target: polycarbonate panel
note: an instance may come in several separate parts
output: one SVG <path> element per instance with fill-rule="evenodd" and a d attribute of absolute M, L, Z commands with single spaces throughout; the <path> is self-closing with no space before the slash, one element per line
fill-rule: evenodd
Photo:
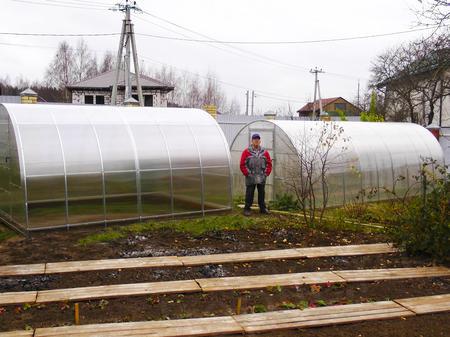
<path fill-rule="evenodd" d="M 140 170 L 155 169 L 169 169 L 170 165 L 166 142 L 159 127 L 155 125 L 129 125 L 135 141 L 139 162 Z"/>
<path fill-rule="evenodd" d="M 137 203 L 138 203 L 136 188 L 136 172 L 119 172 L 117 173 L 105 173 L 106 203 L 106 220 L 115 220 L 135 218 L 139 216 Z"/>
<path fill-rule="evenodd" d="M 0 106 L 0 125 L 2 115 L 11 118 L 10 140 L 9 144 L 11 155 L 10 165 L 2 165 L 2 136 L 5 132 L 0 133 L 0 189 L 9 190 L 12 216 L 25 229 L 27 222 L 25 195 L 28 199 L 29 230 L 59 226 L 122 220 L 150 216 L 169 215 L 173 213 L 196 213 L 202 211 L 203 192 L 202 165 L 215 168 L 223 167 L 223 174 L 207 174 L 209 199 L 231 200 L 229 174 L 229 152 L 222 133 L 215 120 L 204 111 L 192 109 L 130 108 L 107 106 L 45 105 L 20 105 L 6 104 Z M 220 190 L 220 197 L 211 195 Z"/>
<path fill-rule="evenodd" d="M 27 177 L 28 207 L 29 227 L 33 228 L 59 226 L 66 224 L 66 210 L 65 187 L 65 181 L 64 174 L 59 176 Z"/>
<path fill-rule="evenodd" d="M 200 169 L 180 169 L 176 170 L 173 170 L 173 187 L 174 209 L 174 213 L 198 212 L 202 210 L 201 185 L 201 178 Z"/>
<path fill-rule="evenodd" d="M 162 127 L 162 132 L 164 133 L 171 158 L 172 168 L 187 168 L 200 167 L 199 150 L 192 133 L 187 126 L 177 125 L 167 125 Z"/>
<path fill-rule="evenodd" d="M 336 144 L 330 155 L 333 159 L 328 172 L 328 185 L 330 198 L 329 205 L 337 205 L 352 201 L 363 191 L 368 195 L 371 189 L 381 190 L 381 194 L 376 192 L 374 200 L 392 198 L 392 193 L 387 193 L 384 189 L 392 190 L 395 186 L 397 193 L 403 193 L 415 183 L 411 175 L 416 175 L 423 157 L 431 157 L 439 162 L 443 162 L 443 154 L 439 144 L 429 131 L 417 125 L 400 123 L 332 122 L 343 130 L 343 138 L 347 142 Z M 324 122 L 294 121 L 259 121 L 250 124 L 237 135 L 231 149 L 231 155 L 233 164 L 235 193 L 241 196 L 243 192 L 243 180 L 239 171 L 240 154 L 244 148 L 245 140 L 249 143 L 250 130 L 264 132 L 271 125 L 276 125 L 275 136 L 274 166 L 275 172 L 275 195 L 287 190 L 286 181 L 293 173 L 289 169 L 296 161 L 294 156 L 286 155 L 287 149 L 293 147 L 297 155 L 305 155 L 305 146 L 312 146 Z M 316 186 L 317 195 L 321 194 L 322 186 Z M 307 143 L 301 140 L 307 138 Z M 271 137 L 265 134 L 266 139 Z M 289 146 L 290 141 L 293 146 Z"/>
<path fill-rule="evenodd" d="M 218 133 L 218 127 L 214 126 L 192 126 L 191 128 L 196 137 L 201 156 L 202 162 L 202 167 L 215 166 L 229 166 L 228 153 L 228 145 L 225 140 L 220 131 L 220 129 Z"/>
<path fill-rule="evenodd" d="M 231 206 L 231 201 L 230 194 L 223 190 L 223 186 L 231 185 L 231 179 L 228 167 L 223 167 L 221 168 L 206 168 L 203 170 L 204 184 L 204 193 L 205 209 L 207 210 L 225 208 Z"/>
<path fill-rule="evenodd" d="M 166 215 L 172 213 L 171 204 L 171 178 L 169 170 L 157 170 L 153 171 L 140 171 L 141 181 L 142 210 L 143 212 L 142 216 L 149 216 Z"/>
<path fill-rule="evenodd" d="M 102 175 L 100 174 L 84 174 L 82 175 L 70 175 L 67 177 L 68 195 L 68 211 L 69 223 L 74 224 L 103 221 L 105 220 L 105 214 L 104 205 Z"/>
<path fill-rule="evenodd" d="M 97 172 L 101 172 L 102 168 L 99 151 L 95 134 L 93 128 L 89 125 L 86 124 L 82 125 L 58 125 L 65 157 L 67 174 L 90 173 Z M 83 138 L 83 142 L 79 141 Z"/>
<path fill-rule="evenodd" d="M 101 153 L 103 160 L 104 169 L 106 172 L 127 171 L 136 170 L 134 148 L 126 126 L 122 125 L 111 124 L 109 125 L 95 125 L 95 129 L 98 135 Z"/>
<path fill-rule="evenodd" d="M 42 175 L 55 175 L 64 174 L 64 167 L 63 158 L 60 141 L 56 127 L 53 125 L 22 125 L 18 127 L 21 135 L 22 145 L 22 149 L 24 154 L 25 166 L 27 176 Z"/>

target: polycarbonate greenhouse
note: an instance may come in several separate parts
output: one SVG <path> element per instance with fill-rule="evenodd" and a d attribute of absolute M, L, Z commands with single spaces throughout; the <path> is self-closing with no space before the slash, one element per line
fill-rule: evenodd
<path fill-rule="evenodd" d="M 443 165 L 443 152 L 436 138 L 426 129 L 418 125 L 409 123 L 328 122 L 275 120 L 255 121 L 247 125 L 238 133 L 231 146 L 231 152 L 234 175 L 234 190 L 237 196 L 244 194 L 244 179 L 239 169 L 239 162 L 242 151 L 249 146 L 251 136 L 255 133 L 260 133 L 262 140 L 262 144 L 269 152 L 273 159 L 273 174 L 268 178 L 266 190 L 268 200 L 273 200 L 278 196 L 288 194 L 295 195 L 295 190 L 299 191 L 299 176 L 309 176 L 317 182 L 314 186 L 319 203 L 322 196 L 323 186 L 318 176 L 322 172 L 326 173 L 326 188 L 328 192 L 328 206 L 338 206 L 355 200 L 363 195 L 370 196 L 372 200 L 380 200 L 392 198 L 392 193 L 386 190 L 394 191 L 399 195 L 405 195 L 408 190 L 414 194 L 419 190 L 416 177 L 425 158 L 431 158 Z M 313 174 L 305 174 L 304 162 L 313 162 Z M 327 169 L 323 171 L 319 167 L 325 156 Z M 328 155 L 322 156 L 328 148 Z"/>
<path fill-rule="evenodd" d="M 155 217 L 203 213 L 230 209 L 232 204 L 229 148 L 221 129 L 213 118 L 203 110 L 185 109 L 114 107 L 108 106 L 35 105 L 3 104 L 0 108 L 0 206 L 3 220 L 24 231 L 90 224 L 143 219 Z"/>

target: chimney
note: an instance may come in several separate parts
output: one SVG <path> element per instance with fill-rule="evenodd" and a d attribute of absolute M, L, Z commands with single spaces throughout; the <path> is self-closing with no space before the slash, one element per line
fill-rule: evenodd
<path fill-rule="evenodd" d="M 37 104 L 38 94 L 30 88 L 28 88 L 20 93 L 21 99 L 21 104 Z"/>

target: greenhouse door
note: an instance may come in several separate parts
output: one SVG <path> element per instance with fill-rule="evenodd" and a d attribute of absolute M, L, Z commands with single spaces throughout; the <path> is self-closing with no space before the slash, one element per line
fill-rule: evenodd
<path fill-rule="evenodd" d="M 276 161 L 275 157 L 273 149 L 274 149 L 274 128 L 272 124 L 265 128 L 261 128 L 259 124 L 258 127 L 250 127 L 249 132 L 249 145 L 251 142 L 251 138 L 253 134 L 258 133 L 261 137 L 261 141 L 262 146 L 268 151 L 273 161 Z M 274 171 L 275 165 L 273 165 L 273 170 L 271 174 L 267 179 L 266 184 L 266 202 L 274 200 L 274 179 L 275 173 Z"/>

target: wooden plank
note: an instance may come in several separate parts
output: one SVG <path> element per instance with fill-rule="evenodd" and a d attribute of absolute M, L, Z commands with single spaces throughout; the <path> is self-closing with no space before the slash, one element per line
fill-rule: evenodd
<path fill-rule="evenodd" d="M 247 333 L 275 331 L 277 330 L 312 327 L 364 321 L 370 320 L 412 316 L 415 314 L 392 301 L 379 302 L 351 305 L 326 307 L 301 310 L 283 311 L 277 312 L 236 316 L 234 318 L 243 328 Z"/>
<path fill-rule="evenodd" d="M 65 301 L 77 301 L 108 298 L 115 298 L 127 296 L 136 296 L 154 294 L 160 294 L 201 292 L 201 290 L 198 284 L 193 280 L 187 280 L 185 281 L 153 282 L 151 283 L 124 284 L 77 288 L 40 291 L 39 290 L 36 302 L 39 303 L 43 303 Z"/>
<path fill-rule="evenodd" d="M 250 252 L 219 254 L 180 257 L 174 256 L 151 257 L 145 258 L 113 259 L 79 261 L 59 262 L 43 264 L 8 266 L 0 266 L 0 276 L 13 276 L 47 274 L 109 270 L 163 267 L 194 266 L 208 264 L 217 264 L 249 262 L 290 259 L 336 256 L 364 255 L 390 253 L 398 251 L 388 244 L 365 244 L 363 245 L 333 246 L 325 247 L 299 248 Z"/>
<path fill-rule="evenodd" d="M 0 305 L 11 305 L 16 304 L 35 303 L 37 295 L 37 291 L 27 291 L 25 292 L 18 292 L 0 293 Z"/>
<path fill-rule="evenodd" d="M 45 270 L 45 262 L 40 264 L 18 265 L 0 266 L 0 277 L 9 276 L 16 276 L 33 275 L 44 274 Z"/>
<path fill-rule="evenodd" d="M 334 271 L 334 273 L 349 282 L 358 282 L 382 280 L 404 279 L 413 278 L 436 277 L 450 276 L 450 269 L 443 267 L 421 267 L 417 268 L 402 268 L 380 269 L 355 270 L 341 271 Z"/>
<path fill-rule="evenodd" d="M 185 266 L 194 266 L 210 264 L 241 263 L 244 262 L 251 262 L 275 260 L 290 259 L 302 258 L 307 257 L 296 249 L 287 249 L 283 250 L 274 250 L 250 252 L 220 254 L 219 254 L 178 257 Z"/>
<path fill-rule="evenodd" d="M 65 273 L 75 272 L 98 271 L 104 270 L 129 269 L 163 267 L 174 267 L 183 266 L 182 262 L 175 256 L 165 256 L 161 257 L 136 258 L 122 259 L 95 260 L 85 261 L 73 261 L 69 262 L 47 263 L 45 272 L 46 274 Z"/>
<path fill-rule="evenodd" d="M 0 332 L 0 337 L 33 337 L 34 332 L 33 330 L 29 331 L 27 331 L 23 330 L 23 331 L 4 332 Z"/>
<path fill-rule="evenodd" d="M 237 322 L 231 317 L 220 317 L 193 319 L 177 320 L 158 321 L 123 323 L 101 324 L 78 326 L 74 326 L 36 329 L 35 337 L 54 337 L 58 336 L 95 337 L 101 336 L 103 337 L 146 336 L 162 337 L 189 336 L 214 336 L 222 334 L 228 334 L 241 333 L 244 331 Z"/>
<path fill-rule="evenodd" d="M 397 300 L 395 301 L 404 307 L 412 311 L 417 314 L 423 314 L 430 313 L 443 312 L 450 311 L 450 294 L 446 294 L 444 295 L 440 295 L 420 297 Z"/>
<path fill-rule="evenodd" d="M 336 246 L 323 247 L 301 248 L 296 249 L 304 255 L 309 258 L 323 257 L 340 256 L 349 256 L 368 255 L 377 254 L 396 253 L 399 251 L 391 245 L 392 244 L 383 243 L 381 244 L 372 244 L 358 245 Z"/>
<path fill-rule="evenodd" d="M 272 275 L 260 275 L 254 276 L 232 277 L 219 278 L 201 279 L 196 280 L 204 292 L 223 291 L 233 290 L 256 289 L 264 288 L 272 286 L 290 286 L 308 284 L 320 284 L 329 282 L 334 283 L 344 282 L 344 280 L 336 275 L 332 272 L 313 272 L 309 273 L 284 274 Z"/>

